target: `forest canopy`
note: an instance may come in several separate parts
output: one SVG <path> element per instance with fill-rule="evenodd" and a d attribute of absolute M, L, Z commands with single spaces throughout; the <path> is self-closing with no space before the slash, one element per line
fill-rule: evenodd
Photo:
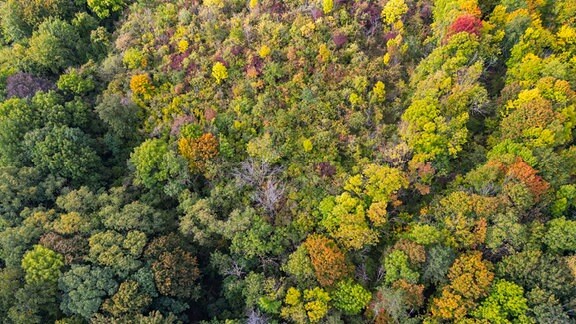
<path fill-rule="evenodd" d="M 0 5 L 0 323 L 229 323 L 573 323 L 576 319 L 576 5 L 573 0 L 287 0 L 1 0 Z"/>

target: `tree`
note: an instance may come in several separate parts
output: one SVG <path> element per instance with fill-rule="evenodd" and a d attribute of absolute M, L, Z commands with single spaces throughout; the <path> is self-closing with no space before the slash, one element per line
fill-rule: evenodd
<path fill-rule="evenodd" d="M 561 323 L 570 321 L 569 315 L 567 314 L 559 300 L 551 292 L 538 288 L 534 288 L 528 292 L 527 296 L 529 309 L 527 310 L 538 323 Z"/>
<path fill-rule="evenodd" d="M 39 242 L 41 245 L 62 255 L 64 260 L 65 264 L 69 265 L 80 261 L 88 254 L 89 248 L 88 243 L 85 238 L 79 235 L 75 235 L 69 238 L 65 237 L 53 232 L 48 232 L 41 237 Z"/>
<path fill-rule="evenodd" d="M 341 195 L 336 197 L 329 197 L 321 202 L 320 208 L 324 215 L 324 217 L 321 224 L 327 229 L 331 236 L 340 242 L 345 248 L 352 249 L 360 249 L 367 245 L 375 245 L 378 241 L 377 232 L 368 227 L 365 217 L 365 212 L 362 200 L 352 197 L 347 191 Z"/>
<path fill-rule="evenodd" d="M 121 10 L 122 10 L 125 5 L 125 0 L 87 0 L 88 7 L 101 19 L 106 18 L 112 14 Z"/>
<path fill-rule="evenodd" d="M 548 230 L 544 238 L 544 242 L 552 251 L 559 252 L 569 251 L 570 252 L 576 251 L 576 221 L 570 220 L 566 220 L 565 216 L 560 218 L 554 219 L 548 222 Z"/>
<path fill-rule="evenodd" d="M 338 280 L 346 276 L 351 271 L 345 260 L 345 256 L 333 241 L 320 235 L 310 235 L 304 243 L 309 253 L 312 264 L 318 282 L 323 286 L 331 286 Z"/>
<path fill-rule="evenodd" d="M 26 133 L 36 127 L 40 127 L 41 123 L 38 112 L 34 106 L 30 105 L 23 99 L 13 98 L 0 103 L 0 165 L 7 166 L 22 166 L 26 160 L 24 148 L 22 146 L 22 142 Z"/>
<path fill-rule="evenodd" d="M 427 252 L 427 260 L 424 266 L 423 265 L 422 281 L 432 284 L 439 287 L 448 282 L 447 274 L 449 269 L 456 257 L 455 253 L 452 249 L 439 245 L 437 245 L 430 248 Z"/>
<path fill-rule="evenodd" d="M 55 321 L 60 314 L 58 310 L 58 291 L 53 283 L 38 283 L 34 284 L 28 284 L 18 290 L 14 296 L 15 302 L 8 312 L 8 317 L 13 323 L 34 324 L 39 324 L 48 321 Z"/>
<path fill-rule="evenodd" d="M 22 274 L 21 270 L 17 267 L 8 267 L 0 270 L 0 318 L 8 318 L 8 310 L 12 307 L 15 302 L 14 297 L 15 294 L 22 285 Z"/>
<path fill-rule="evenodd" d="M 59 191 L 63 186 L 64 180 L 58 177 L 52 175 L 46 176 L 34 168 L 26 167 L 21 168 L 9 167 L 4 168 L 0 167 L 0 201 L 3 201 L 0 205 L 0 215 L 2 226 L 17 226 L 22 222 L 23 218 L 21 213 L 26 207 L 53 203 Z"/>
<path fill-rule="evenodd" d="M 314 269 L 311 262 L 308 251 L 305 244 L 301 244 L 293 253 L 289 255 L 288 260 L 284 266 L 283 265 L 283 270 L 296 278 L 297 282 L 302 283 L 312 282 L 315 278 L 314 273 Z"/>
<path fill-rule="evenodd" d="M 194 283 L 198 278 L 200 274 L 197 264 L 197 259 L 189 252 L 185 251 L 180 248 L 176 248 L 175 250 L 163 252 L 152 264 L 152 268 L 157 288 L 160 293 L 167 296 L 186 298 L 197 298 L 196 292 L 194 287 Z"/>
<path fill-rule="evenodd" d="M 168 146 L 164 141 L 157 139 L 149 139 L 136 148 L 130 157 L 130 162 L 135 166 L 136 172 L 136 183 L 141 184 L 150 189 L 156 188 L 168 178 L 165 156 L 168 151 Z"/>
<path fill-rule="evenodd" d="M 455 157 L 462 150 L 467 138 L 468 130 L 466 126 L 468 121 L 471 107 L 479 109 L 488 101 L 487 91 L 477 82 L 482 72 L 482 63 L 478 59 L 477 51 L 480 44 L 476 36 L 468 33 L 458 33 L 449 39 L 446 45 L 437 48 L 424 60 L 419 65 L 411 77 L 411 83 L 416 90 L 412 98 L 411 103 L 402 116 L 402 121 L 406 123 L 399 132 L 414 152 L 413 163 L 434 162 L 440 171 L 445 171 L 449 159 Z M 466 78 L 458 78 L 457 71 Z"/>
<path fill-rule="evenodd" d="M 89 240 L 90 247 L 89 256 L 92 261 L 106 267 L 110 270 L 114 271 L 120 278 L 125 278 L 139 268 L 142 263 L 139 259 L 142 254 L 147 241 L 146 235 L 138 231 L 131 231 L 124 235 L 114 231 L 108 231 L 93 234 Z"/>
<path fill-rule="evenodd" d="M 289 319 L 297 323 L 318 323 L 325 317 L 328 312 L 329 308 L 328 304 L 331 299 L 328 293 L 323 290 L 322 288 L 316 287 L 312 289 L 306 289 L 302 292 L 294 287 L 290 287 L 287 291 L 284 303 L 285 305 L 281 311 L 281 316 L 284 318 Z"/>
<path fill-rule="evenodd" d="M 92 62 L 92 65 L 79 69 L 69 69 L 66 73 L 61 75 L 57 83 L 58 89 L 77 95 L 84 95 L 94 90 L 96 86 L 93 74 L 95 73 Z"/>
<path fill-rule="evenodd" d="M 127 232 L 135 230 L 141 231 L 147 234 L 151 234 L 160 232 L 166 227 L 168 219 L 167 214 L 155 209 L 150 206 L 139 201 L 135 201 L 126 205 L 121 209 L 110 206 L 104 207 L 99 213 L 103 219 L 103 224 L 108 228 L 121 232 Z"/>
<path fill-rule="evenodd" d="M 33 97 L 36 93 L 41 91 L 45 93 L 54 88 L 54 84 L 48 80 L 41 77 L 35 76 L 31 74 L 22 72 L 18 72 L 9 76 L 6 81 L 6 92 L 8 98 L 14 97 L 21 98 L 28 98 Z"/>
<path fill-rule="evenodd" d="M 105 92 L 101 99 L 102 101 L 96 106 L 95 110 L 99 117 L 103 120 L 113 133 L 124 139 L 137 138 L 138 133 L 137 129 L 140 124 L 141 115 L 140 108 L 129 99 L 118 94 Z"/>
<path fill-rule="evenodd" d="M 63 256 L 41 245 L 35 245 L 33 250 L 27 252 L 22 259 L 22 267 L 26 274 L 25 275 L 26 282 L 29 284 L 52 283 L 56 283 L 61 273 L 60 269 L 64 266 L 64 260 Z"/>
<path fill-rule="evenodd" d="M 365 289 L 365 288 L 351 280 L 345 280 L 338 283 L 335 290 L 331 294 L 332 301 L 335 307 L 348 315 L 355 315 L 360 313 L 366 306 L 372 297 L 371 293 Z"/>
<path fill-rule="evenodd" d="M 212 70 L 212 75 L 218 85 L 228 78 L 228 74 L 227 67 L 223 64 L 220 62 L 216 62 L 213 67 Z"/>
<path fill-rule="evenodd" d="M 65 18 L 73 7 L 70 2 L 59 0 L 48 0 L 44 1 L 36 0 L 31 1 L 13 0 L 8 0 L 2 7 L 2 14 L 3 18 L 2 27 L 3 33 L 7 41 L 18 41 L 30 35 L 42 22 L 51 17 Z"/>
<path fill-rule="evenodd" d="M 126 281 L 121 283 L 117 291 L 111 298 L 106 300 L 102 305 L 102 309 L 116 318 L 119 318 L 126 315 L 133 316 L 140 313 L 143 309 L 149 305 L 151 301 L 151 297 L 142 293 L 138 283 L 134 281 Z"/>
<path fill-rule="evenodd" d="M 488 261 L 482 260 L 482 254 L 476 251 L 461 255 L 449 269 L 448 276 L 450 280 L 450 284 L 442 289 L 442 295 L 433 299 L 431 310 L 433 317 L 445 320 L 461 320 L 475 305 L 475 301 L 480 298 L 486 296 L 495 274 L 491 271 L 492 265 Z"/>
<path fill-rule="evenodd" d="M 489 321 L 492 323 L 503 323 L 521 321 L 519 322 L 528 321 L 526 314 L 528 307 L 526 298 L 522 295 L 524 294 L 523 288 L 515 284 L 501 279 L 494 284 L 489 295 L 473 313 L 473 316 L 477 318 Z"/>
<path fill-rule="evenodd" d="M 434 298 L 433 303 L 431 308 L 431 312 L 433 317 L 438 318 L 445 320 L 460 320 L 466 315 L 468 311 L 472 306 L 468 300 L 468 302 L 460 295 L 456 293 L 451 292 L 450 289 L 443 289 L 440 298 Z"/>
<path fill-rule="evenodd" d="M 492 264 L 488 261 L 482 259 L 482 254 L 479 252 L 474 252 L 462 255 L 455 260 L 448 273 L 448 277 L 450 280 L 450 287 L 457 293 L 468 299 L 472 299 L 475 300 L 486 295 L 494 277 L 494 273 L 492 271 Z"/>
<path fill-rule="evenodd" d="M 80 37 L 74 27 L 67 22 L 56 18 L 49 18 L 39 25 L 38 30 L 34 32 L 32 36 L 29 40 L 29 47 L 26 52 L 31 64 L 41 71 L 50 72 L 56 74 L 62 71 L 67 67 L 80 62 L 83 57 L 84 52 L 81 47 Z"/>
<path fill-rule="evenodd" d="M 416 271 L 410 268 L 409 264 L 408 257 L 403 251 L 399 250 L 395 250 L 384 258 L 384 268 L 386 271 L 385 283 L 391 284 L 397 280 L 402 279 L 412 283 L 416 283 L 419 278 L 419 273 Z"/>
<path fill-rule="evenodd" d="M 22 258 L 26 251 L 32 248 L 33 243 L 38 239 L 41 234 L 42 230 L 30 224 L 24 224 L 19 226 L 4 228 L 0 233 L 0 260 L 9 267 L 21 265 Z"/>
<path fill-rule="evenodd" d="M 191 170 L 196 171 L 204 171 L 206 162 L 214 158 L 218 155 L 218 141 L 215 136 L 210 133 L 207 133 L 197 138 L 193 138 L 181 137 L 178 143 L 179 153 L 187 159 Z"/>
<path fill-rule="evenodd" d="M 383 226 L 387 220 L 387 208 L 389 204 L 397 205 L 401 203 L 396 197 L 399 191 L 409 185 L 405 174 L 399 169 L 373 164 L 368 164 L 361 174 L 349 177 L 344 187 L 346 191 L 337 197 L 329 196 L 322 201 L 319 208 L 323 216 L 321 223 L 336 240 L 346 248 L 357 250 L 370 245 L 375 245 L 379 239 L 377 229 Z"/>
<path fill-rule="evenodd" d="M 382 11 L 381 15 L 384 20 L 386 24 L 390 25 L 401 19 L 402 17 L 409 9 L 404 0 L 392 0 L 387 2 Z"/>
<path fill-rule="evenodd" d="M 547 290 L 561 300 L 572 295 L 572 285 L 567 283 L 572 283 L 574 279 L 564 261 L 558 259 L 557 257 L 545 254 L 541 251 L 527 250 L 504 257 L 497 265 L 496 270 L 498 277 L 517 284 L 525 288 L 527 291 L 538 287 Z"/>
<path fill-rule="evenodd" d="M 482 25 L 482 21 L 474 15 L 465 14 L 458 17 L 449 27 L 448 36 L 456 34 L 462 32 L 473 34 L 479 37 L 481 31 Z"/>
<path fill-rule="evenodd" d="M 113 272 L 109 269 L 95 266 L 81 265 L 73 265 L 70 270 L 60 277 L 59 284 L 59 288 L 64 292 L 62 302 L 60 307 L 65 314 L 70 315 L 76 314 L 89 319 L 98 311 L 105 297 L 112 296 L 117 289 L 118 285 L 113 278 Z"/>
<path fill-rule="evenodd" d="M 85 183 L 89 183 L 95 181 L 98 177 L 97 169 L 100 164 L 100 158 L 93 149 L 91 145 L 91 139 L 78 128 L 72 128 L 65 126 L 48 126 L 28 133 L 24 137 L 24 146 L 29 152 L 30 159 L 36 167 L 48 174 L 56 175 L 71 180 L 74 184 Z"/>

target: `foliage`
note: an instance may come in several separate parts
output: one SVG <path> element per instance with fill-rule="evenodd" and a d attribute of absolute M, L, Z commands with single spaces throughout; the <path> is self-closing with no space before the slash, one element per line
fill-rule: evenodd
<path fill-rule="evenodd" d="M 218 142 L 214 135 L 207 133 L 197 138 L 190 138 L 182 137 L 178 142 L 179 153 L 187 159 L 192 170 L 203 170 L 206 162 L 218 155 Z"/>
<path fill-rule="evenodd" d="M 221 84 L 220 83 L 228 78 L 228 72 L 226 66 L 220 62 L 216 62 L 218 63 L 215 63 L 212 69 L 212 75 L 214 79 L 215 79 L 217 84 Z"/>
<path fill-rule="evenodd" d="M 419 274 L 415 271 L 410 268 L 407 255 L 403 251 L 399 250 L 395 250 L 387 256 L 384 260 L 384 267 L 386 271 L 386 276 L 385 281 L 390 284 L 400 279 L 403 279 L 413 283 L 417 282 L 419 278 Z"/>
<path fill-rule="evenodd" d="M 24 137 L 24 147 L 28 149 L 32 163 L 40 170 L 48 174 L 52 174 L 69 179 L 76 183 L 84 181 L 88 183 L 97 179 L 97 169 L 101 163 L 100 159 L 92 147 L 90 138 L 78 128 L 72 128 L 65 126 L 44 127 L 28 133 Z"/>
<path fill-rule="evenodd" d="M 34 76 L 28 73 L 19 72 L 11 75 L 6 79 L 6 93 L 8 98 L 12 97 L 25 98 L 33 97 L 37 92 L 41 91 L 46 92 L 52 89 L 53 85 L 50 81 L 40 77 Z"/>
<path fill-rule="evenodd" d="M 155 139 L 150 139 L 141 144 L 131 155 L 130 161 L 136 167 L 137 182 L 149 188 L 153 188 L 163 181 L 167 180 L 168 174 L 167 175 L 165 156 L 168 150 L 166 143 L 161 140 Z"/>
<path fill-rule="evenodd" d="M 162 294 L 169 296 L 189 298 L 194 294 L 193 284 L 199 276 L 199 271 L 197 267 L 197 260 L 192 254 L 179 248 L 175 249 L 177 250 L 162 253 L 152 265 L 155 280 L 158 291 Z"/>
<path fill-rule="evenodd" d="M 86 266 L 74 265 L 71 269 L 62 276 L 59 281 L 59 287 L 65 294 L 61 304 L 61 308 L 67 315 L 77 314 L 87 319 L 91 317 L 97 312 L 106 296 L 110 296 L 116 291 L 118 284 L 114 281 L 112 272 L 108 269 L 92 266 Z"/>
<path fill-rule="evenodd" d="M 576 249 L 576 145 L 576 6 L 573 1 L 465 0 L 302 1 L 252 0 L 159 1 L 147 0 L 0 0 L 0 322 L 5 323 L 468 323 L 569 323 L 575 321 Z"/>
<path fill-rule="evenodd" d="M 310 257 L 317 281 L 323 286 L 331 286 L 339 279 L 343 277 L 349 273 L 349 267 L 346 263 L 345 256 L 333 241 L 325 237 L 318 235 L 314 235 L 308 237 L 304 243 L 306 248 L 309 252 Z"/>
<path fill-rule="evenodd" d="M 529 320 L 525 314 L 528 309 L 527 300 L 523 297 L 523 288 L 513 283 L 503 280 L 495 283 L 492 288 L 490 294 L 473 313 L 475 317 L 492 322 L 510 322 L 519 321 L 523 322 Z"/>
<path fill-rule="evenodd" d="M 361 312 L 372 298 L 371 294 L 360 285 L 350 280 L 346 280 L 336 284 L 336 290 L 331 295 L 334 306 L 338 309 L 349 315 L 355 315 Z"/>
<path fill-rule="evenodd" d="M 449 28 L 449 34 L 456 34 L 462 32 L 473 34 L 477 36 L 480 36 L 482 25 L 482 21 L 478 18 L 474 16 L 469 14 L 467 14 L 457 17 Z"/>
<path fill-rule="evenodd" d="M 30 251 L 25 254 L 22 260 L 22 267 L 25 272 L 26 283 L 31 284 L 47 282 L 57 282 L 61 273 L 60 270 L 64 263 L 64 258 L 59 254 L 41 245 L 36 245 L 33 250 Z"/>
<path fill-rule="evenodd" d="M 125 4 L 125 0 L 87 0 L 88 7 L 93 11 L 101 18 L 105 18 L 109 16 L 113 13 L 118 11 L 122 9 Z"/>
<path fill-rule="evenodd" d="M 545 242 L 549 248 L 555 251 L 576 251 L 576 236 L 573 234 L 576 234 L 576 221 L 567 220 L 563 217 L 549 221 L 549 230 L 548 231 L 545 237 Z"/>
<path fill-rule="evenodd" d="M 286 306 L 282 308 L 281 316 L 285 318 L 288 318 L 298 323 L 305 323 L 308 321 L 311 323 L 318 323 L 325 317 L 328 311 L 328 304 L 331 299 L 328 293 L 321 288 L 317 287 L 313 289 L 307 289 L 302 292 L 293 287 L 289 287 L 284 303 L 285 302 Z"/>

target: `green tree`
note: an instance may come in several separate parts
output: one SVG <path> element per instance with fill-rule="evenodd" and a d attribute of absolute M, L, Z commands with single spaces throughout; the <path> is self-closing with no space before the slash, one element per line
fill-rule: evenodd
<path fill-rule="evenodd" d="M 335 290 L 331 294 L 332 301 L 335 307 L 348 315 L 355 315 L 360 313 L 365 308 L 372 297 L 371 293 L 365 289 L 365 288 L 351 280 L 344 280 L 337 284 Z"/>
<path fill-rule="evenodd" d="M 147 241 L 145 233 L 137 231 L 131 231 L 124 235 L 114 231 L 107 231 L 93 234 L 89 240 L 90 249 L 89 256 L 91 260 L 104 266 L 108 269 L 113 271 L 122 278 L 126 278 L 131 273 L 138 269 L 142 263 L 139 259 L 142 254 Z"/>
<path fill-rule="evenodd" d="M 147 234 L 151 234 L 160 232 L 166 228 L 168 217 L 168 215 L 150 206 L 139 201 L 135 201 L 124 206 L 120 209 L 112 206 L 105 206 L 99 213 L 102 217 L 104 225 L 108 228 L 118 231 L 124 231 L 126 232 L 134 230 L 142 231 Z"/>
<path fill-rule="evenodd" d="M 136 148 L 132 154 L 131 153 L 130 162 L 135 166 L 136 172 L 136 183 L 141 184 L 150 189 L 157 187 L 168 179 L 167 164 L 165 157 L 168 151 L 168 146 L 164 141 L 157 139 L 149 139 Z"/>
<path fill-rule="evenodd" d="M 29 1 L 17 0 L 8 0 L 3 4 L 1 12 L 3 19 L 1 24 L 3 33 L 7 41 L 18 41 L 30 35 L 35 28 L 45 20 L 51 17 L 60 18 L 65 18 L 74 7 L 71 2 L 63 0 L 48 0 L 44 1 L 36 0 Z"/>
<path fill-rule="evenodd" d="M 0 270 L 0 318 L 8 318 L 8 311 L 12 306 L 15 302 L 14 297 L 15 294 L 22 285 L 22 274 L 21 270 L 17 267 L 8 267 Z"/>
<path fill-rule="evenodd" d="M 20 213 L 27 207 L 41 205 L 47 205 L 53 203 L 60 189 L 64 183 L 64 179 L 50 175 L 46 176 L 36 168 L 26 167 L 18 168 L 12 167 L 0 168 L 0 201 L 3 201 L 0 205 L 0 228 L 7 226 L 17 226 L 22 222 L 23 218 Z"/>
<path fill-rule="evenodd" d="M 61 272 L 60 270 L 64 264 L 64 260 L 63 256 L 41 245 L 35 245 L 33 250 L 30 251 L 25 254 L 22 260 L 22 267 L 26 274 L 25 277 L 27 283 L 29 284 L 57 282 Z"/>
<path fill-rule="evenodd" d="M 49 321 L 51 322 L 56 320 L 60 314 L 58 307 L 58 291 L 56 285 L 52 283 L 42 283 L 38 284 L 26 285 L 18 290 L 14 296 L 15 302 L 8 312 L 8 317 L 13 323 L 34 324 L 40 324 Z"/>
<path fill-rule="evenodd" d="M 87 0 L 88 7 L 100 18 L 106 18 L 112 14 L 119 11 L 123 9 L 126 4 L 125 0 Z"/>
<path fill-rule="evenodd" d="M 70 315 L 77 314 L 89 320 L 99 309 L 105 297 L 113 295 L 117 289 L 118 285 L 113 276 L 113 272 L 109 269 L 85 265 L 73 265 L 70 270 L 60 277 L 59 286 L 63 293 L 62 300 L 60 307 L 65 314 Z"/>
<path fill-rule="evenodd" d="M 423 267 L 422 280 L 425 282 L 435 285 L 436 287 L 440 287 L 448 282 L 447 274 L 449 269 L 456 257 L 456 255 L 452 249 L 439 245 L 437 245 L 430 248 L 427 252 L 426 262 Z"/>
<path fill-rule="evenodd" d="M 41 126 L 41 121 L 38 116 L 40 115 L 35 106 L 27 104 L 27 100 L 15 98 L 9 99 L 0 103 L 0 165 L 5 166 L 13 165 L 14 166 L 21 166 L 25 162 L 24 149 L 21 144 L 27 132 Z"/>
<path fill-rule="evenodd" d="M 399 250 L 395 250 L 389 254 L 384 258 L 384 268 L 386 272 L 385 282 L 390 284 L 400 279 L 403 279 L 409 282 L 414 283 L 418 282 L 419 277 L 419 273 L 416 271 L 410 268 L 408 257 L 403 251 Z"/>
<path fill-rule="evenodd" d="M 29 47 L 26 52 L 32 66 L 41 71 L 50 72 L 56 74 L 62 71 L 66 68 L 74 64 L 80 63 L 85 53 L 80 46 L 80 37 L 74 27 L 67 22 L 56 18 L 49 18 L 39 25 L 38 30 L 34 32 L 32 36 L 29 40 Z"/>
<path fill-rule="evenodd" d="M 60 90 L 66 91 L 75 95 L 84 95 L 92 91 L 96 88 L 96 82 L 93 75 L 94 71 L 94 68 L 88 68 L 78 69 L 72 68 L 67 71 L 67 73 L 60 75 L 58 80 L 57 85 Z"/>
<path fill-rule="evenodd" d="M 126 139 L 137 138 L 138 133 L 137 129 L 140 124 L 141 112 L 138 106 L 126 98 L 118 94 L 110 94 L 106 91 L 102 97 L 101 102 L 96 106 L 95 110 L 99 117 L 103 120 L 113 133 L 121 138 Z"/>
<path fill-rule="evenodd" d="M 524 292 L 521 287 L 513 283 L 502 280 L 496 282 L 493 286 L 489 295 L 473 313 L 473 316 L 482 319 L 490 321 L 492 323 L 506 323 L 519 321 L 524 322 L 528 320 L 526 314 L 528 307 L 526 298 L 523 296 Z"/>
<path fill-rule="evenodd" d="M 547 223 L 548 229 L 547 233 L 544 238 L 544 242 L 551 250 L 556 251 L 567 251 L 571 252 L 576 251 L 576 221 L 570 220 L 566 220 L 565 216 L 560 218 L 554 219 Z"/>
<path fill-rule="evenodd" d="M 91 139 L 78 128 L 72 128 L 65 126 L 57 126 L 51 127 L 47 127 L 35 130 L 25 135 L 23 146 L 28 150 L 30 158 L 35 166 L 47 174 L 52 174 L 71 180 L 74 184 L 94 182 L 98 178 L 97 171 L 100 164 L 100 159 L 91 146 Z"/>
<path fill-rule="evenodd" d="M 574 278 L 571 274 L 564 261 L 555 256 L 545 254 L 541 251 L 527 250 L 504 257 L 502 261 L 497 264 L 496 271 L 498 277 L 519 284 L 527 290 L 533 289 L 537 287 L 548 291 L 554 295 L 558 299 L 563 300 L 572 294 L 572 289 L 571 284 L 566 284 L 574 282 Z"/>

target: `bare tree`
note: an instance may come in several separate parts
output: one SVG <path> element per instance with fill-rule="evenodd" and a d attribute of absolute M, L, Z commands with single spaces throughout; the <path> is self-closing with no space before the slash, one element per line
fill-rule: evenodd
<path fill-rule="evenodd" d="M 265 315 L 260 312 L 259 310 L 251 309 L 250 308 L 247 315 L 247 319 L 246 323 L 249 324 L 266 324 L 269 322 Z"/>
<path fill-rule="evenodd" d="M 284 199 L 285 187 L 277 177 L 283 169 L 273 166 L 265 162 L 258 162 L 251 159 L 241 163 L 239 168 L 234 171 L 233 174 L 239 187 L 249 186 L 254 190 L 253 201 L 264 209 L 270 216 L 274 216 L 280 207 L 281 203 Z"/>
<path fill-rule="evenodd" d="M 283 200 L 284 196 L 285 188 L 280 182 L 270 179 L 261 187 L 257 189 L 254 195 L 254 201 L 264 208 L 269 215 L 274 215 L 278 209 L 279 203 Z"/>
<path fill-rule="evenodd" d="M 245 186 L 258 187 L 262 186 L 267 179 L 273 178 L 281 172 L 281 168 L 272 166 L 265 162 L 258 162 L 252 159 L 248 159 L 240 164 L 240 167 L 236 169 L 233 173 L 237 183 L 241 187 Z"/>

